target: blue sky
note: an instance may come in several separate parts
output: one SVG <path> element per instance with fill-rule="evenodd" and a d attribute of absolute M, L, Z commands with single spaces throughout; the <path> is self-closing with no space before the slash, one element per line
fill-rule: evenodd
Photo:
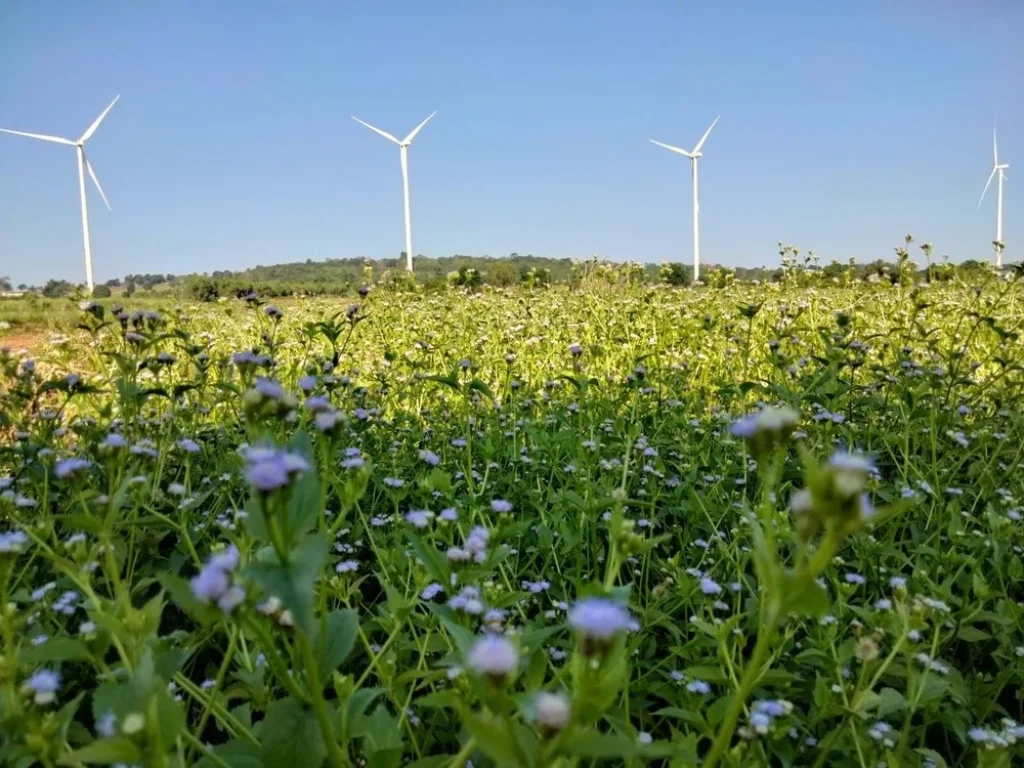
<path fill-rule="evenodd" d="M 77 137 L 117 93 L 122 98 L 86 148 L 114 211 L 89 190 L 95 269 L 99 280 L 134 272 L 193 272 L 328 257 L 391 257 L 404 249 L 398 149 L 349 119 L 354 114 L 401 137 L 434 109 L 439 111 L 410 151 L 414 250 L 428 255 L 525 253 L 654 261 L 692 259 L 688 162 L 648 143 L 649 138 L 690 147 L 719 113 L 700 167 L 703 260 L 736 265 L 775 264 L 777 239 L 815 249 L 824 259 L 888 257 L 907 231 L 957 259 L 988 256 L 994 231 L 994 195 L 979 212 L 976 203 L 990 169 L 992 120 L 998 111 L 1002 155 L 1011 165 L 1005 203 L 1007 257 L 1016 261 L 1024 239 L 1024 115 L 1023 3 L 1012 0 L 863 0 L 857 3 L 758 1 L 724 3 L 520 0 L 512 4 L 471 0 L 364 2 L 68 2 L 0 3 L 0 127 Z M 84 279 L 74 149 L 0 134 L 0 273 L 31 284 L 52 276 Z"/>

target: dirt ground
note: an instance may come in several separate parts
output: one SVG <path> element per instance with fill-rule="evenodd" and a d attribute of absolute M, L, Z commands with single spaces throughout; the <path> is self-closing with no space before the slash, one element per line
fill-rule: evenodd
<path fill-rule="evenodd" d="M 8 347 L 12 352 L 24 349 L 30 354 L 38 354 L 46 345 L 46 331 L 40 330 L 18 330 L 10 332 L 0 332 L 0 347 Z"/>

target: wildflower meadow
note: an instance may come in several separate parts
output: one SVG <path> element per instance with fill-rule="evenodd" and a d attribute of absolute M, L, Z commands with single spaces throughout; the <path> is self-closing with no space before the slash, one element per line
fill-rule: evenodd
<path fill-rule="evenodd" d="M 978 275 L 976 280 L 864 282 L 786 278 L 777 283 L 668 287 L 630 279 L 507 288 L 367 286 L 349 299 L 244 297 L 147 309 L 84 301 L 71 328 L 34 353 L 0 351 L 0 765 L 27 766 L 530 766 L 1009 766 L 1024 763 L 1024 534 L 1021 456 L 1024 449 L 1024 297 L 1019 276 Z"/>

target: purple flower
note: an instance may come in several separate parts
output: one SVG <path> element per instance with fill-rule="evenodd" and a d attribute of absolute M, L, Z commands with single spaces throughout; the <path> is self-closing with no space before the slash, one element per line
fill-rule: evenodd
<path fill-rule="evenodd" d="M 23 531 L 18 530 L 14 531 L 0 533 L 0 554 L 9 554 L 23 552 L 28 543 L 28 537 Z"/>
<path fill-rule="evenodd" d="M 435 582 L 430 584 L 421 591 L 421 598 L 424 600 L 431 600 L 444 591 L 443 585 Z"/>
<path fill-rule="evenodd" d="M 177 444 L 179 448 L 187 453 L 193 454 L 198 453 L 201 449 L 200 445 L 192 439 L 184 438 L 179 440 Z"/>
<path fill-rule="evenodd" d="M 89 460 L 77 457 L 73 457 L 57 461 L 54 471 L 55 475 L 60 479 L 64 479 L 72 475 L 86 470 L 92 464 Z"/>
<path fill-rule="evenodd" d="M 425 449 L 421 449 L 418 453 L 419 458 L 429 465 L 432 466 L 437 466 L 441 460 L 439 456 L 430 450 Z"/>
<path fill-rule="evenodd" d="M 568 616 L 569 623 L 581 636 L 592 640 L 607 641 L 630 628 L 634 622 L 629 612 L 622 604 L 609 599 L 594 597 L 578 601 L 570 610 Z"/>
<path fill-rule="evenodd" d="M 428 525 L 430 520 L 433 516 L 432 512 L 425 510 L 410 510 L 405 517 L 406 521 L 417 528 L 424 528 Z"/>
<path fill-rule="evenodd" d="M 248 464 L 246 472 L 248 481 L 259 491 L 270 492 L 286 486 L 290 483 L 293 476 L 309 470 L 309 465 L 305 458 L 298 454 L 266 447 L 248 448 L 244 455 Z"/>
<path fill-rule="evenodd" d="M 36 704 L 43 705 L 52 702 L 56 697 L 56 693 L 59 689 L 61 681 L 60 673 L 44 668 L 35 671 L 28 680 L 26 684 L 29 689 L 34 692 L 34 699 Z"/>
<path fill-rule="evenodd" d="M 240 556 L 236 547 L 232 544 L 223 552 L 213 555 L 199 573 L 191 581 L 191 588 L 197 599 L 206 604 L 214 602 L 224 611 L 228 613 L 244 601 L 245 592 L 239 585 L 232 583 L 232 574 L 239 564 Z"/>
<path fill-rule="evenodd" d="M 122 435 L 112 432 L 107 435 L 101 443 L 101 446 L 112 449 L 119 449 L 127 446 L 127 441 Z"/>
<path fill-rule="evenodd" d="M 288 485 L 289 475 L 283 461 L 277 457 L 250 464 L 247 471 L 247 479 L 258 491 L 269 492 Z"/>
<path fill-rule="evenodd" d="M 487 634 L 475 641 L 469 652 L 467 660 L 469 666 L 478 673 L 494 677 L 504 677 L 515 670 L 518 664 L 518 651 L 512 643 L 500 635 L 492 634 Z"/>
<path fill-rule="evenodd" d="M 493 512 L 498 513 L 507 513 L 511 511 L 513 507 L 511 503 L 503 499 L 495 499 L 491 501 L 490 506 Z"/>
<path fill-rule="evenodd" d="M 722 592 L 721 586 L 711 579 L 705 576 L 701 578 L 700 585 L 702 593 L 706 595 L 719 594 Z"/>

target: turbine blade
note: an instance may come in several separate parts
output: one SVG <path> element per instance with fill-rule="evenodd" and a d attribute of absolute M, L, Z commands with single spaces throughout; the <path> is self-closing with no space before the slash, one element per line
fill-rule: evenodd
<path fill-rule="evenodd" d="M 406 137 L 402 143 L 405 144 L 409 144 L 419 132 L 437 113 L 436 110 L 430 115 L 409 134 Z"/>
<path fill-rule="evenodd" d="M 652 139 L 651 143 L 687 157 L 692 158 L 692 154 L 684 149 L 663 143 Z"/>
<path fill-rule="evenodd" d="M 68 145 L 75 146 L 75 142 L 60 137 L 45 135 L 23 132 L 5 129 L 0 129 L 0 132 L 17 135 Z"/>
<path fill-rule="evenodd" d="M 996 127 L 994 123 L 993 132 L 993 165 L 998 166 L 997 140 L 996 139 Z"/>
<path fill-rule="evenodd" d="M 998 169 L 994 168 L 991 172 L 987 182 L 981 196 L 979 200 L 978 207 L 980 209 L 983 200 L 988 188 Z"/>
<path fill-rule="evenodd" d="M 110 205 L 104 193 L 96 175 L 83 150 L 83 157 L 87 171 L 108 209 L 111 210 Z"/>
<path fill-rule="evenodd" d="M 711 131 L 717 123 L 721 116 L 717 116 L 698 143 L 691 154 L 696 154 L 700 152 L 701 149 L 709 135 Z"/>
<path fill-rule="evenodd" d="M 397 144 L 401 144 L 397 138 L 390 134 L 367 123 L 352 115 L 352 119 L 393 142 Z"/>
<path fill-rule="evenodd" d="M 88 140 L 95 132 L 103 120 L 119 99 L 119 94 L 92 124 L 82 136 L 79 141 L 84 142 Z"/>

